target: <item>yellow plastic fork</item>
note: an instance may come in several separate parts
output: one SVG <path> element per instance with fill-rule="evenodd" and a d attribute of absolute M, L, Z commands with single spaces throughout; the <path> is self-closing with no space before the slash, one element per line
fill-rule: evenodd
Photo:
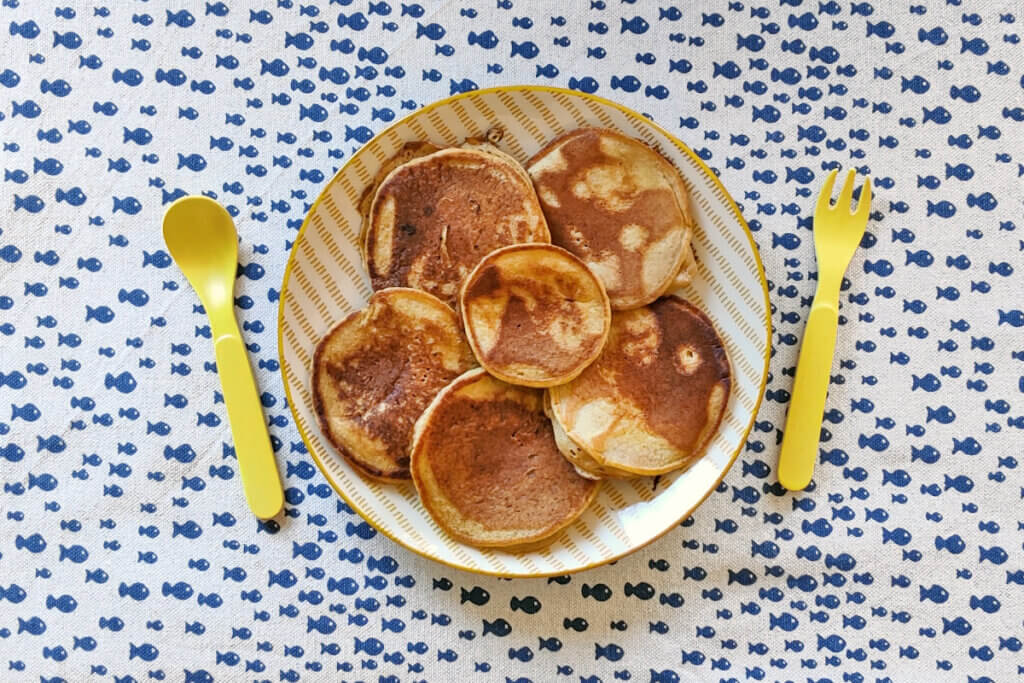
<path fill-rule="evenodd" d="M 865 179 L 856 209 L 850 210 L 856 172 L 850 169 L 835 205 L 830 202 L 838 170 L 833 170 L 826 180 L 818 199 L 814 215 L 813 230 L 818 272 L 818 282 L 800 351 L 795 380 L 783 437 L 778 468 L 779 482 L 791 491 L 803 490 L 810 483 L 816 459 L 837 334 L 839 295 L 842 279 L 854 252 L 863 237 L 870 212 L 871 196 L 871 177 Z"/>

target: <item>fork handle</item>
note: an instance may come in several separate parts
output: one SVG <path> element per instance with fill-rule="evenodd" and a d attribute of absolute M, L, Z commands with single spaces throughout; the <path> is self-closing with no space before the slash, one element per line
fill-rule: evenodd
<path fill-rule="evenodd" d="M 791 491 L 803 490 L 809 483 L 814 470 L 837 335 L 839 288 L 824 287 L 820 285 L 813 301 L 800 351 L 794 384 L 784 431 L 778 466 L 779 482 Z"/>

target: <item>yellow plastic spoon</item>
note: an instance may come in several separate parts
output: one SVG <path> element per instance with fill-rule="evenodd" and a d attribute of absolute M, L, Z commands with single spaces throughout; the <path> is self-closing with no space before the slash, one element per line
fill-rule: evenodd
<path fill-rule="evenodd" d="M 204 196 L 188 196 L 175 201 L 166 211 L 163 223 L 163 236 L 171 255 L 199 296 L 211 323 L 216 362 L 226 406 L 244 491 L 249 507 L 258 518 L 267 519 L 276 516 L 284 506 L 283 490 L 273 453 L 261 404 L 244 343 L 234 315 L 234 287 L 237 265 L 237 233 L 231 217 L 219 203 Z"/>

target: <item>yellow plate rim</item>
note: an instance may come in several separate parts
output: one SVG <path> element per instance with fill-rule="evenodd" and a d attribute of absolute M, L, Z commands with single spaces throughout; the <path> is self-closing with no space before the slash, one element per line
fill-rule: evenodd
<path fill-rule="evenodd" d="M 717 479 L 700 500 L 662 531 L 646 541 L 618 554 L 586 565 L 563 571 L 537 572 L 506 572 L 469 568 L 431 554 L 408 543 L 399 536 L 388 532 L 356 506 L 335 483 L 321 462 L 306 432 L 302 429 L 289 387 L 288 368 L 283 351 L 284 309 L 288 283 L 297 250 L 312 217 L 334 180 L 338 178 L 372 140 L 361 146 L 323 187 L 315 202 L 311 205 L 290 250 L 279 292 L 277 339 L 282 382 L 293 421 L 309 454 L 325 479 L 346 504 L 377 531 L 399 545 L 423 557 L 454 569 L 474 574 L 507 578 L 542 578 L 576 573 L 614 562 L 647 546 L 660 539 L 686 519 L 716 490 L 742 451 L 756 419 L 766 389 L 771 351 L 772 326 L 768 285 L 759 250 L 749 227 L 735 201 L 715 173 L 682 141 L 655 121 L 625 106 L 602 97 L 570 89 L 537 85 L 508 85 L 464 92 L 425 105 L 377 133 L 374 138 L 380 137 L 409 120 L 440 107 L 465 98 L 509 91 L 531 91 L 579 97 L 613 108 L 627 116 L 654 128 L 694 161 L 700 169 L 721 191 L 744 231 L 755 260 L 764 297 L 766 338 L 764 362 L 760 386 L 750 420 L 743 433 L 739 445 Z"/>

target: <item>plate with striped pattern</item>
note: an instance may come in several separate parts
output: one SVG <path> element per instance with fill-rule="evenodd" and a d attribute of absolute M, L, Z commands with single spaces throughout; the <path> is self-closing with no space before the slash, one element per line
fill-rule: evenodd
<path fill-rule="evenodd" d="M 680 523 L 716 488 L 744 446 L 762 397 L 768 372 L 771 326 L 766 280 L 753 238 L 738 208 L 714 173 L 683 143 L 646 117 L 611 101 L 573 91 L 539 86 L 513 86 L 468 92 L 428 105 L 384 130 L 359 149 L 326 185 L 309 211 L 291 251 L 280 293 L 278 336 L 281 371 L 291 411 L 310 455 L 336 492 L 377 530 L 410 550 L 450 566 L 483 574 L 530 577 L 565 574 L 611 562 L 653 541 Z M 362 479 L 331 446 L 318 429 L 310 386 L 310 369 L 314 348 L 323 333 L 337 321 L 364 306 L 372 292 L 358 247 L 361 219 L 357 204 L 380 167 L 408 141 L 426 140 L 440 146 L 459 145 L 468 137 L 480 137 L 496 125 L 504 131 L 498 146 L 523 163 L 553 137 L 586 125 L 610 128 L 648 143 L 674 164 L 683 177 L 698 225 L 693 244 L 699 270 L 692 284 L 676 292 L 707 312 L 724 340 L 733 367 L 734 384 L 722 426 L 704 456 L 685 472 L 644 479 L 603 482 L 596 499 L 586 513 L 543 548 L 519 552 L 474 548 L 451 539 L 434 522 L 422 504 L 412 483 L 395 485 Z"/>

